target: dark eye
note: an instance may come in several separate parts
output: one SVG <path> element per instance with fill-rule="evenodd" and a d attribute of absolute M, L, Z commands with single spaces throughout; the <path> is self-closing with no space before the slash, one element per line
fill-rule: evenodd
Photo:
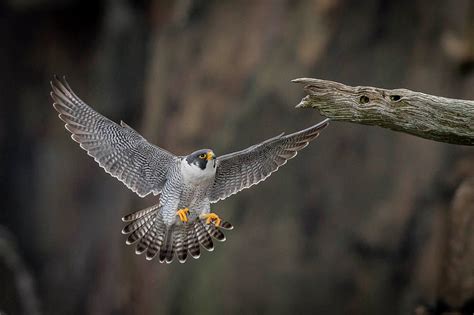
<path fill-rule="evenodd" d="M 205 154 L 200 154 L 199 157 L 201 159 L 205 159 L 207 155 Z"/>

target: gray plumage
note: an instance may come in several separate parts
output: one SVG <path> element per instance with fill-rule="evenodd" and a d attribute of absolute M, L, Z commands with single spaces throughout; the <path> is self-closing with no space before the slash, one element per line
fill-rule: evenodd
<path fill-rule="evenodd" d="M 192 258 L 199 258 L 201 247 L 211 252 L 214 248 L 213 240 L 222 241 L 226 239 L 222 229 L 232 229 L 233 226 L 210 212 L 210 204 L 226 198 L 244 189 L 263 181 L 318 136 L 320 130 L 329 125 L 327 119 L 307 129 L 288 135 L 282 134 L 241 151 L 217 157 L 210 149 L 199 150 L 187 156 L 176 156 L 169 152 L 150 143 L 137 132 L 123 122 L 119 125 L 98 113 L 85 103 L 74 93 L 65 80 L 61 80 L 56 77 L 51 83 L 54 106 L 74 140 L 108 173 L 122 181 L 127 187 L 142 197 L 152 193 L 159 196 L 159 201 L 156 205 L 137 211 L 122 218 L 126 224 L 121 233 L 128 235 L 126 244 L 136 244 L 136 254 L 145 254 L 147 259 L 152 259 L 157 256 L 160 262 L 171 263 L 175 255 L 180 262 L 185 262 L 189 253 Z"/>

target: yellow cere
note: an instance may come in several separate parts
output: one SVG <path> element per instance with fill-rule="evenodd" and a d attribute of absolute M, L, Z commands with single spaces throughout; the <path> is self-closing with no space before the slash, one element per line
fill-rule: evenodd
<path fill-rule="evenodd" d="M 206 159 L 209 160 L 213 159 L 214 157 L 214 155 L 212 151 L 209 151 L 206 156 Z"/>

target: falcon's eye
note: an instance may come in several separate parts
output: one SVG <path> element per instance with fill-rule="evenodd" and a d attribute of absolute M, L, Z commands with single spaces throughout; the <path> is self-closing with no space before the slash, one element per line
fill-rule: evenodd
<path fill-rule="evenodd" d="M 205 159 L 207 156 L 207 154 L 203 154 L 205 153 L 199 155 L 200 160 L 201 159 Z"/>

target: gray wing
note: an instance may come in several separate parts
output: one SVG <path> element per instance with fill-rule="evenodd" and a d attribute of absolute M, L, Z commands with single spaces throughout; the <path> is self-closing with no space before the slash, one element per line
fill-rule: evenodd
<path fill-rule="evenodd" d="M 176 158 L 173 154 L 151 144 L 137 132 L 123 122 L 119 125 L 95 111 L 78 97 L 72 90 L 64 79 L 60 81 L 56 76 L 51 83 L 52 89 L 51 96 L 54 101 L 53 107 L 59 112 L 59 118 L 65 122 L 65 128 L 72 133 L 71 137 L 108 173 L 121 181 L 130 189 L 142 197 L 152 193 L 156 195 L 160 193 L 166 180 L 167 172 L 171 164 Z"/>
<path fill-rule="evenodd" d="M 307 146 L 309 142 L 317 137 L 320 131 L 328 125 L 329 119 L 327 119 L 309 128 L 286 136 L 282 134 L 241 151 L 222 156 L 217 159 L 218 166 L 216 172 L 215 180 L 210 189 L 209 196 L 211 202 L 216 202 L 224 199 L 242 190 L 258 183 L 264 180 L 290 159 L 296 156 L 298 151 Z"/>

